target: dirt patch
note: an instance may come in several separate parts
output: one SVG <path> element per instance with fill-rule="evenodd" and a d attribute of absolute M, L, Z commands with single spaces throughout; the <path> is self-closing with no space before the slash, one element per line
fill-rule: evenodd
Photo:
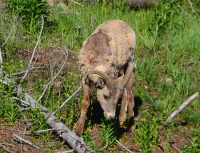
<path fill-rule="evenodd" d="M 16 138 L 13 134 L 18 135 L 20 135 L 20 137 L 25 138 L 26 140 L 31 142 L 32 137 L 21 136 L 20 134 L 20 133 L 24 133 L 25 129 L 26 129 L 26 125 L 25 125 L 21 123 L 10 124 L 1 123 L 0 126 L 0 146 L 5 150 L 2 152 L 9 152 L 7 151 L 14 152 L 30 152 L 35 153 L 39 152 L 39 150 L 35 148 L 30 146 L 30 145 L 25 144 Z M 34 142 L 33 143 L 34 145 Z"/>

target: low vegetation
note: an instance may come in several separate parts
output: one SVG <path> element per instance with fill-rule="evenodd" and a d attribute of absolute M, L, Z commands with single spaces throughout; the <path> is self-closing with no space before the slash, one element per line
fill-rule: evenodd
<path fill-rule="evenodd" d="M 180 0 L 160 1 L 149 7 L 128 9 L 124 4 L 123 0 L 113 3 L 105 1 L 98 1 L 94 4 L 86 4 L 82 2 L 69 1 L 68 5 L 60 7 L 56 6 L 47 7 L 43 0 L 21 1 L 23 0 L 9 0 L 0 2 L 0 45 L 5 44 L 1 49 L 3 60 L 1 64 L 2 73 L 1 82 L 5 75 L 9 75 L 10 78 L 18 83 L 30 94 L 36 99 L 40 97 L 45 87 L 57 73 L 61 67 L 65 58 L 64 51 L 68 50 L 68 60 L 64 69 L 56 79 L 50 86 L 44 96 L 39 102 L 51 111 L 59 110 L 55 115 L 62 121 L 72 130 L 77 122 L 80 114 L 82 96 L 81 92 L 77 94 L 61 109 L 59 109 L 60 105 L 75 92 L 81 83 L 81 79 L 77 64 L 77 54 L 81 47 L 82 43 L 94 30 L 97 26 L 107 20 L 114 19 L 120 19 L 128 23 L 135 32 L 137 37 L 136 54 L 136 66 L 133 93 L 134 93 L 136 106 L 135 113 L 134 132 L 132 136 L 128 135 L 123 129 L 118 129 L 118 121 L 107 121 L 102 115 L 102 111 L 95 97 L 95 91 L 90 91 L 93 96 L 91 110 L 88 114 L 87 122 L 85 126 L 86 129 L 82 136 L 84 140 L 93 150 L 97 151 L 107 145 L 101 152 L 115 152 L 126 151 L 115 142 L 117 140 L 133 152 L 172 152 L 195 153 L 200 152 L 200 107 L 199 98 L 196 99 L 168 124 L 164 123 L 169 116 L 179 105 L 193 94 L 199 91 L 200 83 L 200 32 L 199 28 L 200 22 L 200 2 L 197 0 L 192 0 L 192 6 L 187 0 Z M 21 106 L 19 101 L 14 100 L 15 92 L 12 85 L 7 86 L 2 83 L 0 83 L 0 152 L 6 149 L 16 152 L 24 152 L 32 150 L 32 152 L 54 152 L 70 150 L 69 146 L 65 144 L 52 132 L 36 133 L 38 131 L 50 128 L 38 109 L 25 109 Z M 27 70 L 31 56 L 38 39 L 42 20 L 41 15 L 44 19 L 44 24 L 42 36 L 36 51 L 31 67 L 41 67 L 46 69 L 37 69 L 30 72 L 26 78 L 22 81 L 23 75 L 14 75 L 12 74 Z M 42 149 L 40 151 L 27 145 L 26 147 L 14 147 L 12 132 L 17 131 L 21 133 L 30 133 L 30 135 L 20 135 Z M 195 11 L 194 14 L 191 8 Z"/>

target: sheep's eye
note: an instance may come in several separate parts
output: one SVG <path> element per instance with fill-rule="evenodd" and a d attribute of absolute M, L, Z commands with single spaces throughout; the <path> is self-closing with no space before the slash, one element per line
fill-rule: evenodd
<path fill-rule="evenodd" d="M 104 99 L 108 100 L 109 98 L 109 96 L 108 95 L 104 95 Z"/>

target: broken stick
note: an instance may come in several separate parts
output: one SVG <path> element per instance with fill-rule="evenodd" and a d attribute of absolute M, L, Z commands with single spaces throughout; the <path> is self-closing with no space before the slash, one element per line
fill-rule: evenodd
<path fill-rule="evenodd" d="M 165 123 L 170 123 L 168 122 L 172 119 L 178 114 L 188 105 L 195 99 L 199 96 L 199 92 L 197 92 L 193 95 L 179 106 L 170 116 L 171 117 L 168 117 Z"/>

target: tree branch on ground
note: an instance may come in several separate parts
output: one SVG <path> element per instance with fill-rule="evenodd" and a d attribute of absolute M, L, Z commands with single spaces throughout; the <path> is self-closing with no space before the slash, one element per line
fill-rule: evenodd
<path fill-rule="evenodd" d="M 192 0 L 188 0 L 188 1 L 190 5 L 191 10 L 194 15 L 195 11 L 193 7 L 193 5 L 191 1 Z"/>
<path fill-rule="evenodd" d="M 52 131 L 54 131 L 54 129 L 48 129 L 44 130 L 36 131 L 34 133 L 38 133 L 36 134 L 41 133 Z M 31 135 L 32 133 L 28 132 L 30 133 L 20 133 L 23 135 Z"/>
<path fill-rule="evenodd" d="M 47 85 L 46 85 L 44 90 L 42 94 L 38 99 L 37 101 L 40 101 L 42 99 L 46 92 L 49 86 L 58 76 L 63 69 L 66 64 L 68 57 L 68 50 L 66 50 L 65 55 L 65 59 L 63 63 L 63 64 L 58 72 Z"/>
<path fill-rule="evenodd" d="M 44 18 L 42 14 L 41 19 L 42 17 L 42 22 L 39 37 L 38 35 L 38 39 L 33 51 L 31 58 L 29 63 L 28 68 L 26 71 L 26 72 L 23 77 L 22 80 L 23 81 L 29 72 L 31 68 L 31 64 L 35 55 L 36 49 L 38 45 L 43 31 L 44 23 Z"/>
<path fill-rule="evenodd" d="M 107 140 L 106 142 L 106 145 L 102 148 L 98 149 L 98 151 L 103 151 L 105 148 L 106 150 L 109 144 Z"/>
<path fill-rule="evenodd" d="M 126 147 L 117 140 L 116 141 L 120 147 L 121 147 L 130 153 L 135 153 L 131 151 Z"/>
<path fill-rule="evenodd" d="M 73 150 L 69 150 L 69 151 L 57 152 L 58 153 L 71 153 L 75 151 Z"/>
<path fill-rule="evenodd" d="M 18 136 L 14 134 L 12 135 L 15 136 L 17 138 L 16 141 L 23 142 L 32 146 L 35 148 L 40 149 L 39 147 L 24 139 L 19 136 Z"/>
<path fill-rule="evenodd" d="M 182 153 L 182 151 L 178 149 L 176 145 L 174 144 L 172 144 L 172 146 L 178 153 Z"/>
<path fill-rule="evenodd" d="M 76 94 L 82 89 L 82 85 L 80 85 L 78 89 L 64 102 L 60 107 L 60 108 L 52 113 L 54 116 L 55 114 L 58 110 L 61 110 L 68 101 Z"/>
<path fill-rule="evenodd" d="M 18 25 L 19 24 L 15 25 L 14 29 L 13 27 L 5 41 L 4 42 L 0 47 L 0 64 L 3 63 L 2 52 L 1 50 L 7 42 L 11 36 L 13 32 Z"/>
<path fill-rule="evenodd" d="M 47 68 L 43 67 L 32 67 L 34 68 L 30 68 L 29 71 L 40 69 L 45 70 L 49 70 Z M 12 76 L 17 76 L 25 74 L 27 71 L 28 70 L 16 73 L 13 73 Z"/>
<path fill-rule="evenodd" d="M 169 116 L 165 122 L 166 123 L 167 123 L 171 120 L 177 115 L 186 107 L 194 100 L 198 97 L 199 97 L 199 92 L 197 92 L 194 94 L 188 99 L 181 104 L 173 113 Z"/>
<path fill-rule="evenodd" d="M 15 153 L 11 151 L 7 149 L 7 148 L 0 144 L 0 148 L 1 148 L 7 152 L 10 153 Z"/>
<path fill-rule="evenodd" d="M 70 1 L 82 7 L 83 7 L 83 5 L 73 0 L 68 0 Z"/>

